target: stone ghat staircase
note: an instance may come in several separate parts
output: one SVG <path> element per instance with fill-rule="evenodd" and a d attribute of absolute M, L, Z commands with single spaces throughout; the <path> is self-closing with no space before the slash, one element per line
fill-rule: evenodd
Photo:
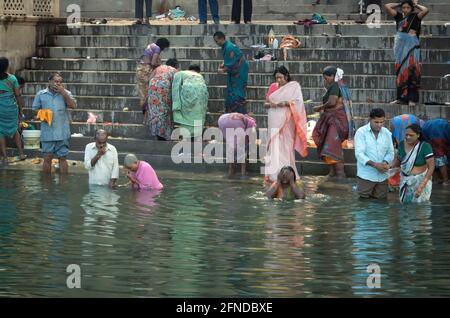
<path fill-rule="evenodd" d="M 320 13 L 327 20 L 361 20 L 359 0 L 331 0 L 329 5 L 326 0 L 321 0 L 321 5 L 311 5 L 315 0 L 257 0 L 253 2 L 253 11 L 252 20 L 257 21 L 296 21 L 300 19 L 304 19 L 311 18 L 312 13 Z M 429 8 L 430 12 L 427 17 L 427 21 L 450 21 L 450 2 L 443 0 L 429 0 L 420 2 Z M 219 14 L 222 21 L 230 21 L 231 17 L 232 0 L 219 0 Z M 197 16 L 197 1 L 191 1 L 183 6 L 188 15 L 193 15 Z M 362 18 L 366 19 L 366 12 L 367 4 L 363 5 L 363 14 Z M 387 18 L 382 7 L 382 20 Z M 395 1 L 388 1 L 382 0 L 382 4 Z M 363 3 L 369 3 L 367 0 Z M 243 20 L 241 16 L 241 24 Z"/>
<path fill-rule="evenodd" d="M 260 128 L 268 127 L 264 101 L 265 93 L 272 80 L 273 69 L 284 64 L 302 86 L 304 100 L 313 100 L 306 104 L 308 114 L 312 115 L 311 108 L 319 103 L 324 92 L 321 70 L 328 65 L 336 65 L 344 69 L 354 102 L 353 106 L 358 126 L 364 124 L 370 110 L 374 107 L 380 107 L 386 110 L 388 118 L 404 113 L 413 113 L 425 119 L 438 117 L 450 118 L 450 106 L 440 105 L 424 105 L 427 101 L 442 104 L 450 101 L 450 81 L 441 78 L 450 72 L 450 29 L 436 23 L 424 25 L 421 39 L 423 62 L 423 88 L 421 94 L 421 104 L 413 107 L 387 104 L 395 98 L 395 79 L 393 67 L 393 45 L 394 25 L 390 23 L 373 30 L 366 26 L 351 24 L 319 25 L 309 28 L 294 25 L 270 24 L 238 25 L 206 25 L 99 26 L 86 25 L 79 29 L 69 29 L 65 26 L 59 27 L 56 35 L 47 35 L 46 46 L 37 48 L 36 57 L 30 58 L 27 69 L 20 73 L 28 82 L 24 91 L 27 107 L 26 114 L 30 117 L 32 100 L 37 91 L 46 87 L 48 74 L 53 70 L 62 71 L 67 88 L 77 97 L 79 109 L 72 111 L 72 133 L 81 133 L 87 137 L 92 137 L 96 129 L 105 127 L 115 139 L 111 139 L 122 154 L 133 151 L 159 168 L 191 169 L 224 169 L 224 165 L 174 165 L 169 157 L 172 143 L 149 141 L 146 127 L 142 125 L 142 115 L 139 108 L 134 73 L 137 58 L 141 55 L 144 46 L 158 37 L 168 37 L 173 47 L 162 55 L 164 59 L 175 57 L 181 62 L 181 68 L 186 69 L 190 63 L 199 63 L 209 87 L 210 97 L 207 119 L 208 126 L 216 126 L 218 118 L 223 111 L 223 95 L 226 77 L 215 73 L 221 61 L 221 52 L 212 39 L 212 34 L 218 30 L 222 30 L 241 47 L 249 61 L 255 52 L 250 46 L 261 43 L 272 27 L 278 38 L 287 34 L 294 34 L 303 42 L 302 48 L 290 51 L 288 62 L 250 62 L 250 71 L 248 93 L 248 110 L 253 112 Z M 316 159 L 315 150 L 311 148 L 309 158 L 298 163 L 305 174 L 326 174 L 326 167 Z M 81 160 L 84 147 L 90 138 L 73 138 L 71 158 Z M 354 175 L 354 159 L 352 150 L 346 151 L 348 174 Z M 86 124 L 88 111 L 100 114 L 99 123 L 92 125 Z"/>

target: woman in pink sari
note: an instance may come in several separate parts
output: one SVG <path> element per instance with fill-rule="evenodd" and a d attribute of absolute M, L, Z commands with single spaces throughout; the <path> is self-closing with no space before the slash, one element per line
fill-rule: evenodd
<path fill-rule="evenodd" d="M 274 75 L 276 82 L 271 85 L 266 96 L 266 106 L 268 109 L 268 136 L 265 173 L 265 181 L 270 182 L 277 181 L 278 174 L 282 167 L 287 166 L 291 166 L 294 170 L 297 180 L 299 177 L 295 162 L 295 150 L 303 157 L 307 157 L 307 140 L 306 136 L 307 126 L 307 121 L 301 88 L 299 83 L 291 80 L 289 72 L 283 65 L 275 70 Z"/>

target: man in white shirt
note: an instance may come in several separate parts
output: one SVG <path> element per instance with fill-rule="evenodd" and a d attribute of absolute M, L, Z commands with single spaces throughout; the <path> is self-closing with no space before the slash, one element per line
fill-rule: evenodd
<path fill-rule="evenodd" d="M 119 178 L 119 169 L 118 154 L 116 148 L 107 142 L 109 136 L 105 130 L 97 130 L 95 136 L 95 142 L 90 143 L 86 146 L 84 164 L 89 173 L 89 184 L 94 185 L 109 185 L 110 188 L 115 188 L 117 179 Z"/>
<path fill-rule="evenodd" d="M 385 113 L 383 109 L 377 108 L 371 111 L 370 116 L 370 120 L 368 124 L 359 128 L 355 135 L 355 154 L 357 161 L 357 185 L 359 194 L 361 198 L 374 198 L 381 199 L 387 197 L 388 189 L 388 171 L 394 158 L 394 150 L 392 136 L 391 132 L 387 128 L 383 127 L 385 120 Z"/>

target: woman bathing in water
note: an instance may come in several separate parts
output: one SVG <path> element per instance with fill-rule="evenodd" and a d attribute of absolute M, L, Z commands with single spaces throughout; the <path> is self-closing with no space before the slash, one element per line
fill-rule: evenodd
<path fill-rule="evenodd" d="M 296 175 L 294 169 L 290 166 L 284 166 L 280 171 L 278 175 L 277 181 L 272 184 L 266 193 L 266 196 L 271 199 L 276 199 L 274 198 L 292 200 L 305 198 L 305 193 L 302 185 L 300 179 L 298 182 L 296 179 Z"/>

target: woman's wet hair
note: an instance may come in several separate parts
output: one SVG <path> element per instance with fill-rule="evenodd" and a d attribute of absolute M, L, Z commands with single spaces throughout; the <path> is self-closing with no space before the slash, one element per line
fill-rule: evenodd
<path fill-rule="evenodd" d="M 7 69 L 8 71 L 9 65 L 9 60 L 5 57 L 0 57 L 0 80 L 4 80 L 4 79 L 8 78 Z"/>
<path fill-rule="evenodd" d="M 161 50 L 162 51 L 170 47 L 170 43 L 168 39 L 166 38 L 160 38 L 156 41 L 155 45 L 156 44 Z"/>
<path fill-rule="evenodd" d="M 292 173 L 294 177 L 294 181 L 296 181 L 296 175 L 294 169 L 290 166 L 285 166 L 283 167 L 282 167 L 279 173 L 280 174 L 284 173 L 284 172 L 288 171 L 292 172 Z"/>
<path fill-rule="evenodd" d="M 337 67 L 335 66 L 328 66 L 323 69 L 323 73 L 321 74 L 328 76 L 335 76 L 337 72 Z"/>
<path fill-rule="evenodd" d="M 421 141 L 423 141 L 423 132 L 421 126 L 417 124 L 412 124 L 405 128 L 407 129 L 404 130 L 410 129 L 415 133 L 419 135 L 419 138 L 417 138 Z"/>
<path fill-rule="evenodd" d="M 291 81 L 291 77 L 289 72 L 287 68 L 283 65 L 276 68 L 273 74 L 274 77 L 276 77 L 276 74 L 279 73 L 284 75 L 288 83 L 289 82 Z"/>
<path fill-rule="evenodd" d="M 171 58 L 167 60 L 166 63 L 167 66 L 170 66 L 177 69 L 179 68 L 179 63 L 177 59 L 175 58 Z"/>

